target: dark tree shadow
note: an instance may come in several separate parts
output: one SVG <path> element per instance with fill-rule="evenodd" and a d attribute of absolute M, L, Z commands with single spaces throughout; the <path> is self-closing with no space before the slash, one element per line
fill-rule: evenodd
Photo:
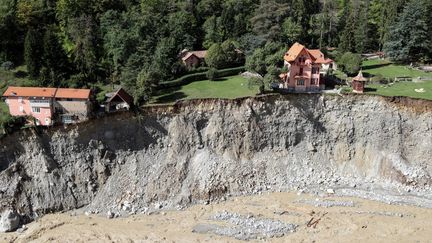
<path fill-rule="evenodd" d="M 214 82 L 219 82 L 229 80 L 226 78 L 216 78 L 216 79 L 212 81 Z"/>
<path fill-rule="evenodd" d="M 18 71 L 13 75 L 17 78 L 26 78 L 28 75 L 28 73 L 24 71 Z"/>
<path fill-rule="evenodd" d="M 371 78 L 376 76 L 367 72 L 364 72 L 363 74 L 365 78 Z"/>
<path fill-rule="evenodd" d="M 366 66 L 362 67 L 363 70 L 367 70 L 379 68 L 391 65 L 393 63 L 384 63 L 382 64 L 378 64 Z"/>
<path fill-rule="evenodd" d="M 374 92 L 378 90 L 375 88 L 365 87 L 364 90 L 366 92 Z"/>
<path fill-rule="evenodd" d="M 176 101 L 188 97 L 182 92 L 177 91 L 166 95 L 161 96 L 157 98 L 155 103 L 169 103 L 174 102 Z"/>

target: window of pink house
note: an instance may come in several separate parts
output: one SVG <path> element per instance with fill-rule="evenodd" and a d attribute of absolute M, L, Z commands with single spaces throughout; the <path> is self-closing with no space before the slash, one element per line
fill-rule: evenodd
<path fill-rule="evenodd" d="M 316 78 L 312 78 L 311 81 L 311 85 L 317 85 L 318 83 L 318 79 Z"/>
<path fill-rule="evenodd" d="M 300 86 L 304 86 L 305 84 L 305 80 L 304 79 L 301 79 L 297 80 L 297 85 Z"/>
<path fill-rule="evenodd" d="M 41 112 L 40 107 L 32 107 L 32 112 L 35 113 L 40 113 Z"/>

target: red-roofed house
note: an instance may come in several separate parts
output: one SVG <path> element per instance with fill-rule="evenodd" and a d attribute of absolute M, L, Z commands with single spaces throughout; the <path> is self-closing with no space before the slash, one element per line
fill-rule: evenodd
<path fill-rule="evenodd" d="M 330 59 L 326 59 L 321 51 L 317 49 L 313 50 L 314 49 L 309 50 L 304 46 L 298 43 L 295 43 L 284 56 L 284 64 L 288 69 L 288 73 L 281 75 L 281 81 L 280 88 L 287 89 L 291 91 L 297 91 L 301 92 L 310 91 L 318 91 L 324 89 L 325 87 L 324 79 L 322 79 L 321 74 L 322 65 L 327 65 L 333 61 Z"/>
<path fill-rule="evenodd" d="M 8 105 L 11 116 L 30 116 L 34 118 L 36 125 L 48 126 L 54 124 L 56 120 L 63 123 L 73 123 L 87 119 L 90 112 L 90 90 L 86 89 L 72 89 L 50 88 L 26 87 L 8 87 L 8 89 L 4 92 L 3 97 Z"/>
<path fill-rule="evenodd" d="M 181 58 L 183 63 L 187 68 L 191 68 L 200 66 L 204 64 L 205 62 L 205 58 L 207 54 L 207 52 L 206 50 L 198 51 L 190 51 L 184 50 L 180 55 Z"/>

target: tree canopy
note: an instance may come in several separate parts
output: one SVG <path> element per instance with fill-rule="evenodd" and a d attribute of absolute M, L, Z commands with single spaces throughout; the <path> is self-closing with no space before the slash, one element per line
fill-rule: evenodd
<path fill-rule="evenodd" d="M 176 78 L 183 73 L 179 59 L 182 50 L 208 50 L 207 64 L 214 68 L 223 68 L 241 64 L 243 60 L 237 55 L 239 50 L 247 56 L 247 67 L 269 78 L 273 77 L 280 67 L 284 50 L 297 41 L 312 48 L 338 47 L 340 52 L 361 53 L 384 50 L 391 59 L 400 62 L 429 62 L 432 58 L 432 45 L 430 39 L 432 35 L 432 4 L 430 0 L 204 0 L 100 0 L 2 0 L 0 4 L 0 63 L 11 62 L 16 66 L 26 64 L 30 79 L 36 80 L 38 85 L 82 86 L 91 87 L 94 82 L 112 82 L 121 84 L 132 93 L 137 100 L 147 100 L 159 82 Z"/>

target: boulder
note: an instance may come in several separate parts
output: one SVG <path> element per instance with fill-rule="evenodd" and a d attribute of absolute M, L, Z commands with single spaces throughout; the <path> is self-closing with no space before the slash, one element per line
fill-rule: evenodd
<path fill-rule="evenodd" d="M 18 213 L 16 211 L 8 209 L 9 210 L 5 210 L 1 215 L 0 220 L 0 233 L 9 232 L 16 230 L 20 225 L 20 217 Z"/>

